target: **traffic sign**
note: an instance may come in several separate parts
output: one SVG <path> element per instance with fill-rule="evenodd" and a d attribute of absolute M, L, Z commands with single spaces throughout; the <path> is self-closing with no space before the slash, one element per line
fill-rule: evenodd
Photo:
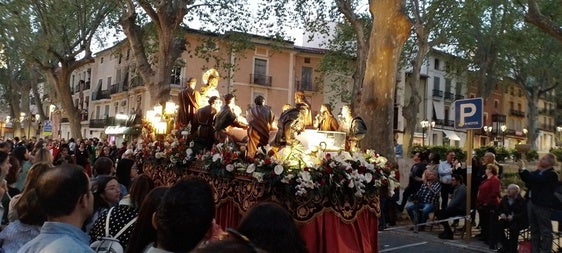
<path fill-rule="evenodd" d="M 480 98 L 476 98 L 457 100 L 455 102 L 455 129 L 479 129 L 483 127 L 483 101 L 481 97 Z"/>

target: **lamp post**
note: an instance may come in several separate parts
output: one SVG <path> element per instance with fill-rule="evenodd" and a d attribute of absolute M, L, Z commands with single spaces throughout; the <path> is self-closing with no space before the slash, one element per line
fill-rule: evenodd
<path fill-rule="evenodd" d="M 558 136 L 557 140 L 558 138 L 558 141 L 556 145 L 559 147 L 562 145 L 561 142 L 562 144 L 562 139 L 561 135 L 562 131 L 562 126 L 558 126 L 557 125 L 556 130 Z"/>
<path fill-rule="evenodd" d="M 489 136 L 493 129 L 492 126 L 484 126 L 483 129 L 485 133 L 487 138 L 490 139 L 490 136 Z"/>
<path fill-rule="evenodd" d="M 425 129 L 429 127 L 429 121 L 427 120 L 422 120 L 420 123 L 420 124 L 422 128 L 422 146 L 425 146 Z"/>
<path fill-rule="evenodd" d="M 502 133 L 502 146 L 505 147 L 505 136 L 507 128 L 507 126 L 506 125 L 502 125 L 500 128 Z"/>

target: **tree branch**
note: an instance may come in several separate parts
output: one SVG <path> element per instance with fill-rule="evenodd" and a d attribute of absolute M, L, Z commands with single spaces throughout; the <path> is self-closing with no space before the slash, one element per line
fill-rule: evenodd
<path fill-rule="evenodd" d="M 534 25 L 541 30 L 562 43 L 562 27 L 556 24 L 549 18 L 545 16 L 541 13 L 540 9 L 536 0 L 527 0 L 528 4 L 528 11 L 525 16 L 525 21 Z"/>

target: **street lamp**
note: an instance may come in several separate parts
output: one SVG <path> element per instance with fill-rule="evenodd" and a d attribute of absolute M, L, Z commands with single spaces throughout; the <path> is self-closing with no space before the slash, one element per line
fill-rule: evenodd
<path fill-rule="evenodd" d="M 502 125 L 500 128 L 502 133 L 502 146 L 505 147 L 505 135 L 507 128 L 507 126 L 506 125 Z"/>
<path fill-rule="evenodd" d="M 430 124 L 428 120 L 423 120 L 420 122 L 422 129 L 422 146 L 425 146 L 425 129 L 429 127 L 429 123 Z"/>
<path fill-rule="evenodd" d="M 562 132 L 562 126 L 558 126 L 557 125 L 556 130 L 558 137 L 558 141 L 557 145 L 559 148 L 562 144 L 561 145 L 562 141 L 562 137 L 560 136 Z"/>
<path fill-rule="evenodd" d="M 490 136 L 489 136 L 493 129 L 493 127 L 491 126 L 484 126 L 483 129 L 488 139 L 489 138 L 490 140 Z"/>

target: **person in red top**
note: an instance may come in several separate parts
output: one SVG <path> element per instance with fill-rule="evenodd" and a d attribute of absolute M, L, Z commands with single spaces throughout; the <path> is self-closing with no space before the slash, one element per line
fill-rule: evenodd
<path fill-rule="evenodd" d="M 493 230 L 497 228 L 497 210 L 499 206 L 501 198 L 501 183 L 497 176 L 498 172 L 498 168 L 493 162 L 486 165 L 485 173 L 486 179 L 479 185 L 477 200 L 477 207 L 480 215 L 481 235 L 481 240 L 484 240 L 490 247 L 490 249 L 497 249 L 496 245 L 498 241 L 497 232 Z"/>

